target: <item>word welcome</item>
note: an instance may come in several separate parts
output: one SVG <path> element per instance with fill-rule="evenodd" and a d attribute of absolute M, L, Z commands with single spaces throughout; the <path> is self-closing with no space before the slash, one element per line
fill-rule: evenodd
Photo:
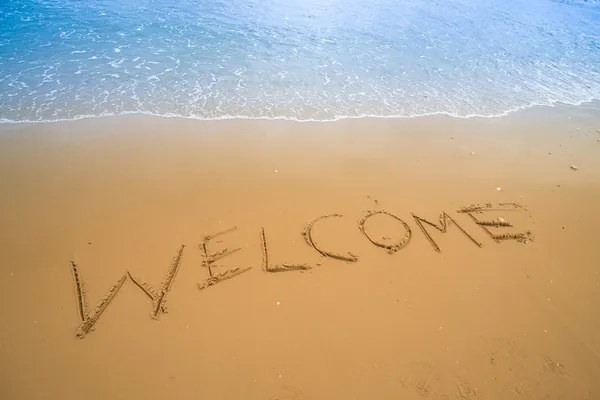
<path fill-rule="evenodd" d="M 166 301 L 180 266 L 186 245 L 181 245 L 159 288 L 155 289 L 146 282 L 135 277 L 128 271 L 116 282 L 92 311 L 88 312 L 87 299 L 78 266 L 74 260 L 70 261 L 74 280 L 78 312 L 81 322 L 77 329 L 77 336 L 83 338 L 90 332 L 111 303 L 121 288 L 128 279 L 144 293 L 152 302 L 151 318 L 158 319 L 162 313 L 167 313 Z M 393 254 L 408 246 L 412 238 L 411 228 L 405 221 L 393 214 L 383 210 L 374 210 L 366 213 L 358 222 L 358 228 L 370 243 Z M 495 208 L 491 204 L 479 205 L 472 205 L 458 209 L 458 213 L 466 214 L 495 242 L 510 240 L 526 243 L 533 240 L 531 232 L 495 234 L 489 228 L 513 228 L 511 223 L 500 217 L 495 220 L 483 220 L 481 214 L 492 211 L 526 211 L 524 207 L 516 203 L 500 203 Z M 230 250 L 226 248 L 210 253 L 208 249 L 209 242 L 217 237 L 236 231 L 237 227 L 232 228 L 204 237 L 198 247 L 203 258 L 202 265 L 207 271 L 207 278 L 198 284 L 198 289 L 203 290 L 248 272 L 253 267 L 241 268 L 237 267 L 221 272 L 216 272 L 216 268 L 220 267 L 216 262 L 242 249 L 236 248 Z M 445 234 L 452 223 L 475 245 L 480 248 L 484 245 L 472 236 L 447 213 L 442 211 L 437 224 L 411 213 L 414 221 L 436 252 L 441 252 L 441 249 L 428 230 L 432 228 Z M 405 231 L 403 236 L 397 241 L 390 244 L 375 239 L 369 233 L 366 227 L 366 222 L 377 214 L 398 221 Z M 353 253 L 341 254 L 326 249 L 315 242 L 312 233 L 315 226 L 319 221 L 330 218 L 342 218 L 342 214 L 330 214 L 321 216 L 310 222 L 304 229 L 302 234 L 307 244 L 324 257 L 351 263 L 357 262 L 360 258 Z M 284 263 L 273 265 L 269 262 L 267 241 L 264 227 L 259 232 L 262 251 L 262 270 L 267 273 L 271 273 L 310 270 L 313 266 L 303 263 Z"/>

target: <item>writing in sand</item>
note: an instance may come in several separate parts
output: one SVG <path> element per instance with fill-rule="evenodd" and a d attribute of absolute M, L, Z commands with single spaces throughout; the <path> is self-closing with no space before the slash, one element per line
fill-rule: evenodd
<path fill-rule="evenodd" d="M 91 332 L 103 313 L 104 313 L 127 280 L 131 281 L 146 296 L 152 301 L 151 318 L 156 319 L 167 312 L 166 303 L 168 294 L 171 289 L 180 266 L 186 245 L 182 243 L 158 290 L 147 283 L 133 276 L 127 271 L 110 289 L 95 308 L 89 312 L 79 267 L 75 260 L 70 261 L 74 280 L 78 311 L 81 322 L 77 329 L 77 336 L 82 338 Z M 384 250 L 393 255 L 408 246 L 411 241 L 413 234 L 409 224 L 397 216 L 384 210 L 375 210 L 366 212 L 358 222 L 358 229 L 371 244 Z M 533 240 L 531 231 L 502 233 L 504 228 L 513 228 L 513 224 L 500 216 L 494 220 L 484 219 L 486 212 L 497 211 L 527 211 L 524 207 L 516 203 L 500 203 L 495 206 L 491 204 L 479 205 L 472 205 L 459 209 L 456 213 L 465 214 L 494 241 L 498 243 L 509 240 L 527 243 Z M 203 258 L 202 265 L 207 271 L 207 278 L 198 284 L 198 288 L 202 290 L 239 276 L 249 271 L 253 267 L 229 269 L 223 272 L 216 272 L 217 261 L 242 249 L 240 248 L 229 249 L 225 248 L 211 253 L 208 249 L 209 242 L 217 237 L 233 232 L 237 227 L 232 228 L 204 237 L 198 247 Z M 414 222 L 436 252 L 442 251 L 430 233 L 433 228 L 442 233 L 446 233 L 450 225 L 454 225 L 472 244 L 480 248 L 484 245 L 471 235 L 446 212 L 442 212 L 437 223 L 411 213 Z M 331 214 L 318 217 L 306 226 L 302 234 L 307 244 L 324 257 L 350 263 L 359 262 L 359 257 L 351 252 L 340 254 L 329 250 L 324 246 L 315 242 L 312 233 L 319 221 L 331 218 L 342 218 L 342 214 Z M 385 217 L 396 221 L 404 232 L 398 240 L 379 240 L 370 235 L 366 223 L 373 216 Z M 264 227 L 260 228 L 259 235 L 262 252 L 262 270 L 267 273 L 311 270 L 312 266 L 305 263 L 284 263 L 273 265 L 269 262 L 267 239 Z"/>

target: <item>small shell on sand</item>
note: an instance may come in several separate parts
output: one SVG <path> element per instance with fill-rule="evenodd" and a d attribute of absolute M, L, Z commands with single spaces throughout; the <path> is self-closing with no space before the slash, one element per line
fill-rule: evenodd
<path fill-rule="evenodd" d="M 497 219 L 500 223 L 504 223 L 507 222 L 503 219 L 505 218 L 499 217 L 497 217 Z"/>
<path fill-rule="evenodd" d="M 497 187 L 496 189 L 497 191 L 501 191 L 504 190 L 500 187 Z"/>
<path fill-rule="evenodd" d="M 575 171 L 576 171 L 580 168 L 574 165 L 570 165 L 570 169 L 574 170 Z"/>

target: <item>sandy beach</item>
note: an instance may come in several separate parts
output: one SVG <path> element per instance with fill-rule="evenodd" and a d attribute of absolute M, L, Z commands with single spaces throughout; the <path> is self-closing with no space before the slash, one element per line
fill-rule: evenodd
<path fill-rule="evenodd" d="M 253 120 L 197 121 L 135 115 L 46 124 L 0 124 L 1 248 L 0 399 L 229 399 L 260 400 L 359 399 L 579 399 L 600 399 L 600 103 L 575 107 L 533 108 L 498 118 L 459 119 L 442 116 L 400 119 L 360 119 L 323 123 Z"/>

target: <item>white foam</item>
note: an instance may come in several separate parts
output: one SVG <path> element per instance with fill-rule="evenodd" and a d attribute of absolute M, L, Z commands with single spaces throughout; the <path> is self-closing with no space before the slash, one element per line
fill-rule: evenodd
<path fill-rule="evenodd" d="M 600 54 L 597 50 L 600 7 L 571 7 L 556 2 L 512 0 L 491 3 L 456 0 L 441 3 L 407 2 L 400 10 L 394 1 L 335 3 L 315 9 L 312 3 L 275 4 L 268 2 L 259 9 L 241 13 L 245 1 L 225 16 L 209 7 L 178 0 L 166 8 L 159 6 L 152 10 L 133 2 L 116 2 L 107 19 L 97 17 L 102 5 L 69 8 L 77 0 L 56 0 L 56 8 L 41 10 L 51 16 L 61 17 L 61 6 L 75 14 L 66 24 L 62 18 L 48 19 L 48 24 L 16 34 L 0 26 L 0 47 L 9 55 L 0 66 L 0 115 L 17 120 L 75 118 L 106 112 L 118 115 L 136 111 L 208 120 L 241 118 L 328 121 L 349 118 L 410 118 L 423 115 L 448 115 L 460 118 L 500 116 L 532 105 L 571 104 L 600 96 Z M 87 60 L 102 58 L 107 62 L 84 61 L 68 54 L 97 53 Z M 197 24 L 189 23 L 188 5 L 202 18 Z M 16 2 L 6 2 L 0 8 L 20 13 Z M 44 95 L 59 87 L 55 102 L 44 101 Z M 23 87 L 23 81 L 40 90 L 38 95 Z M 122 59 L 121 51 L 139 57 Z M 101 103 L 104 88 L 112 94 Z M 289 22 L 281 24 L 282 16 L 290 16 Z M 81 95 L 79 102 L 72 102 L 74 94 Z"/>
<path fill-rule="evenodd" d="M 569 102 L 557 101 L 542 103 L 532 103 L 510 109 L 500 113 L 486 115 L 480 114 L 473 114 L 463 115 L 447 112 L 433 112 L 417 114 L 403 115 L 380 115 L 374 114 L 346 115 L 341 115 L 326 119 L 302 118 L 283 116 L 260 116 L 238 115 L 224 115 L 217 117 L 205 117 L 172 113 L 159 114 L 145 111 L 126 111 L 115 113 L 104 112 L 95 115 L 91 114 L 83 114 L 75 116 L 71 118 L 63 118 L 36 120 L 13 120 L 6 118 L 0 118 L 0 124 L 40 124 L 66 122 L 90 119 L 95 119 L 115 117 L 131 115 L 142 115 L 170 119 L 184 119 L 204 121 L 239 120 L 259 120 L 288 121 L 300 123 L 329 123 L 343 120 L 364 119 L 405 119 L 422 118 L 436 116 L 444 116 L 459 119 L 472 119 L 477 118 L 492 119 L 505 117 L 513 113 L 536 107 L 544 107 L 553 108 L 558 105 L 579 106 L 600 100 L 600 98 L 593 98 L 576 102 Z M 108 92 L 105 92 L 105 101 L 108 96 Z"/>

